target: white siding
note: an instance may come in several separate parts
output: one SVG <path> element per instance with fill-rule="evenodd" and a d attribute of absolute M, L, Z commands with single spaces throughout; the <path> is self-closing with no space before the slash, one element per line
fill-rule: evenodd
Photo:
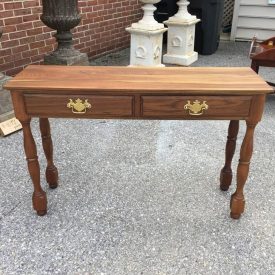
<path fill-rule="evenodd" d="M 245 5 L 254 5 L 267 6 L 268 4 L 268 0 L 241 0 L 241 4 L 243 5 L 247 4 Z"/>
<path fill-rule="evenodd" d="M 269 5 L 267 0 L 236 0 L 235 2 L 233 23 L 232 25 L 231 40 L 251 40 L 255 35 L 258 39 L 263 40 L 267 39 L 270 37 L 275 36 L 275 5 Z"/>

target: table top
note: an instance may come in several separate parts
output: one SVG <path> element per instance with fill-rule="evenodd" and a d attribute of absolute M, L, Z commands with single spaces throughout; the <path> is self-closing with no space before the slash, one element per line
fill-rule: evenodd
<path fill-rule="evenodd" d="M 251 69 L 247 67 L 179 67 L 154 68 L 136 67 L 109 67 L 77 66 L 66 66 L 30 65 L 5 85 L 8 90 L 15 90 L 37 92 L 45 91 L 49 92 L 62 91 L 93 91 L 98 92 L 102 91 L 135 93 L 139 92 L 151 94 L 163 92 L 167 94 L 171 93 L 184 94 L 190 93 L 195 94 L 209 94 L 251 95 L 271 93 L 273 90 L 266 82 Z"/>

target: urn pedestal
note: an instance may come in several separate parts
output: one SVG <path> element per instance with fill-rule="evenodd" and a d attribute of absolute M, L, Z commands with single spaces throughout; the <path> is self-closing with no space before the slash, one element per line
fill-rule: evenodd
<path fill-rule="evenodd" d="M 43 9 L 43 13 L 41 16 L 41 21 L 47 26 L 57 31 L 55 37 L 58 43 L 57 49 L 53 52 L 44 56 L 44 64 L 54 65 L 52 64 L 61 65 L 89 65 L 88 55 L 80 52 L 73 47 L 73 36 L 71 30 L 79 24 L 81 20 L 78 10 L 78 0 L 65 0 L 61 1 L 53 0 L 42 0 Z"/>
<path fill-rule="evenodd" d="M 200 20 L 188 13 L 187 7 L 190 3 L 186 0 L 180 0 L 178 3 L 179 9 L 178 13 L 164 22 L 168 27 L 167 54 L 163 58 L 164 63 L 180 65 L 184 66 L 188 66 L 194 62 L 198 60 L 198 53 L 194 51 L 195 33 L 195 26 Z"/>
<path fill-rule="evenodd" d="M 160 0 L 141 0 L 141 2 L 145 4 L 142 9 L 144 10 L 144 15 L 142 19 L 137 23 L 133 23 L 131 27 L 125 29 L 131 34 L 130 66 L 150 66 L 161 67 L 165 66 L 161 62 L 162 59 L 163 33 L 167 31 L 163 24 L 157 22 L 154 18 L 154 14 L 153 14 L 156 9 L 153 4 L 160 2 Z"/>

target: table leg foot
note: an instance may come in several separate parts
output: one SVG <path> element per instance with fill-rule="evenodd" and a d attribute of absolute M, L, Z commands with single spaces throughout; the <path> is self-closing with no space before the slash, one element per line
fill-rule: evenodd
<path fill-rule="evenodd" d="M 33 200 L 33 206 L 34 210 L 36 210 L 38 215 L 42 216 L 42 213 L 44 213 L 44 216 L 47 212 L 47 199 L 46 194 L 42 189 L 41 191 L 33 193 L 32 202 Z"/>
<path fill-rule="evenodd" d="M 43 216 L 47 214 L 47 210 L 42 210 L 44 211 L 40 210 L 42 211 L 37 211 L 37 215 L 39 216 Z"/>
<path fill-rule="evenodd" d="M 235 192 L 231 197 L 231 202 L 230 204 L 231 212 L 230 214 L 231 218 L 235 219 L 239 219 L 240 218 L 242 213 L 244 212 L 245 204 L 244 196 L 238 196 Z"/>
<path fill-rule="evenodd" d="M 53 165 L 49 165 L 51 166 L 47 166 L 46 171 L 46 179 L 48 183 L 50 188 L 53 189 L 57 188 L 58 186 L 58 172 L 57 168 Z"/>
<path fill-rule="evenodd" d="M 231 184 L 233 175 L 232 176 L 232 171 L 227 171 L 224 169 L 222 169 L 220 175 L 220 189 L 223 191 L 228 191 L 229 188 Z"/>
<path fill-rule="evenodd" d="M 235 214 L 231 212 L 230 215 L 231 218 L 234 219 L 240 219 L 241 215 L 242 214 Z"/>

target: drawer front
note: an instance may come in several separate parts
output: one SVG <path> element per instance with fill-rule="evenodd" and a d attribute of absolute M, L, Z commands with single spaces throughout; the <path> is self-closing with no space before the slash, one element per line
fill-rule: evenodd
<path fill-rule="evenodd" d="M 32 115 L 50 117 L 93 117 L 97 118 L 120 117 L 132 117 L 134 112 L 133 111 L 134 98 L 131 96 L 114 96 L 82 95 L 53 95 L 24 94 L 26 110 L 28 114 Z"/>
<path fill-rule="evenodd" d="M 142 116 L 149 118 L 159 117 L 160 118 L 179 118 L 192 119 L 213 118 L 217 118 L 221 119 L 226 118 L 244 118 L 248 117 L 252 98 L 249 96 L 142 96 Z"/>

